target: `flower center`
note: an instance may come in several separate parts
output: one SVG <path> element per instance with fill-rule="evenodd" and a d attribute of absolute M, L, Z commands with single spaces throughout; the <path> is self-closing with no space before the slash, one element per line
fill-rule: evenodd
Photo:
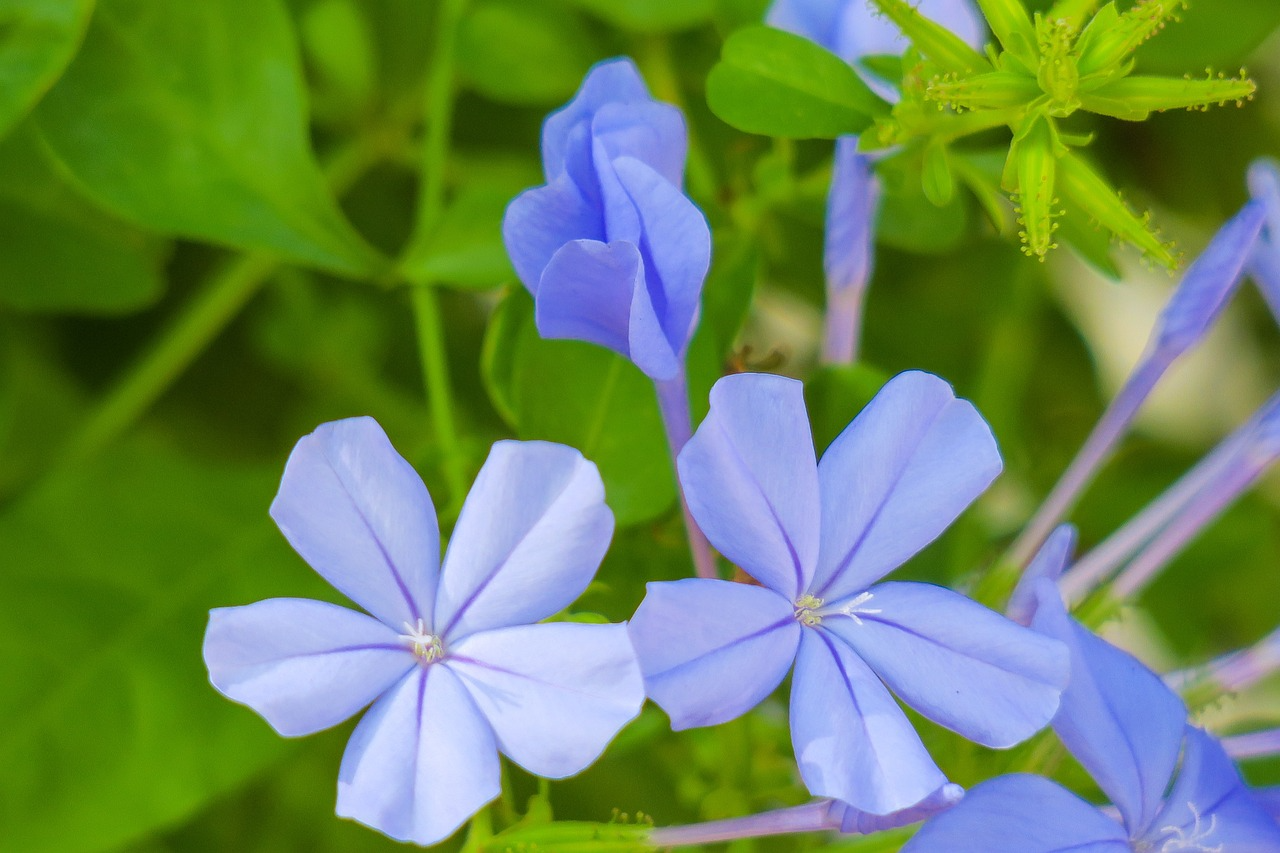
<path fill-rule="evenodd" d="M 1206 822 L 1193 802 L 1187 805 L 1195 819 L 1190 829 L 1174 826 L 1163 827 L 1160 832 L 1166 835 L 1157 853 L 1175 853 L 1175 851 L 1195 851 L 1195 853 L 1223 853 L 1225 844 L 1209 846 L 1207 842 L 1211 840 L 1216 830 L 1217 816 L 1212 814 Z M 1148 849 L 1156 850 L 1153 845 L 1148 845 Z"/>
<path fill-rule="evenodd" d="M 423 619 L 418 618 L 416 626 L 406 622 L 402 624 L 407 632 L 398 636 L 409 645 L 414 655 L 421 659 L 422 663 L 429 664 L 444 657 L 444 648 L 442 638 L 428 632 Z"/>
<path fill-rule="evenodd" d="M 863 624 L 860 615 L 880 614 L 881 610 L 864 606 L 873 598 L 873 593 L 864 591 L 842 604 L 826 605 L 824 600 L 810 594 L 803 595 L 794 602 L 794 612 L 796 620 L 808 627 L 816 627 L 822 624 L 824 618 L 843 616 L 852 619 L 857 626 Z"/>

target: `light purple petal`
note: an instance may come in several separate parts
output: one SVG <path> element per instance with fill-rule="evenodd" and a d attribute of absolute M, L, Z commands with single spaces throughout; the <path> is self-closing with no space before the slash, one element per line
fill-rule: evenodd
<path fill-rule="evenodd" d="M 791 703 L 792 739 L 802 778 L 812 795 L 833 797 L 862 812 L 885 815 L 915 806 L 948 782 L 928 754 L 909 721 L 879 679 L 851 649 L 824 629 L 805 629 L 802 636 L 793 679 Z"/>
<path fill-rule="evenodd" d="M 857 152 L 858 137 L 844 136 L 836 140 L 833 175 L 827 201 L 824 261 L 824 271 L 828 287 L 835 291 L 864 288 L 870 276 L 874 249 L 874 222 L 880 196 L 880 187 L 869 158 Z"/>
<path fill-rule="evenodd" d="M 1036 776 L 1019 774 L 999 777 L 983 783 L 970 790 L 958 806 L 928 822 L 902 849 L 902 853 L 1130 853 L 1131 849 L 1123 829 L 1097 809 L 1054 783 Z"/>
<path fill-rule="evenodd" d="M 911 370 L 892 379 L 833 442 L 820 463 L 822 542 L 817 571 L 812 584 L 814 595 L 833 601 L 862 591 L 934 540 L 1000 474 L 1001 459 L 990 429 L 970 403 L 956 399 L 949 384 L 930 374 Z"/>
<path fill-rule="evenodd" d="M 367 705 L 416 665 L 415 657 L 397 633 L 379 621 L 344 607 L 307 599 L 271 599 L 246 606 L 212 609 L 202 649 L 212 684 L 226 697 L 255 709 L 278 733 L 289 737 L 309 734 L 340 723 Z"/>
<path fill-rule="evenodd" d="M 339 771 L 337 815 L 359 821 L 398 840 L 430 846 L 446 838 L 481 807 L 500 793 L 500 767 L 494 735 L 457 677 L 443 665 L 418 667 L 384 695 L 358 724 L 346 748 Z"/>
<path fill-rule="evenodd" d="M 947 783 L 938 788 L 935 792 L 914 806 L 886 815 L 875 815 L 859 811 L 839 801 L 832 800 L 829 815 L 832 821 L 838 823 L 841 832 L 866 835 L 917 823 L 956 806 L 963 798 L 965 793 L 962 787 L 953 783 Z"/>
<path fill-rule="evenodd" d="M 679 189 L 647 165 L 633 158 L 624 158 L 613 161 L 616 177 L 634 206 L 642 227 L 640 249 L 645 261 L 646 281 L 650 298 L 670 348 L 681 356 L 685 352 L 697 322 L 703 284 L 710 265 L 711 235 L 703 214 Z M 632 337 L 632 351 L 638 362 L 642 341 Z"/>
<path fill-rule="evenodd" d="M 1056 584 L 1074 555 L 1077 538 L 1076 528 L 1069 524 L 1058 525 L 1049 536 L 1024 571 L 1009 599 L 1006 611 L 1009 618 L 1021 625 L 1030 625 L 1037 605 L 1036 587 L 1040 579 L 1044 578 Z"/>
<path fill-rule="evenodd" d="M 873 587 L 850 616 L 827 616 L 821 625 L 848 643 L 902 700 L 925 716 L 977 743 L 998 748 L 1011 747 L 1046 726 L 1054 715 L 1068 677 L 1068 653 L 1063 644 L 1029 630 L 950 590 L 924 583 L 886 583 Z"/>
<path fill-rule="evenodd" d="M 833 52 L 837 51 L 837 40 L 840 19 L 849 0 L 775 0 L 767 12 L 766 23 L 771 26 L 803 36 Z M 853 0 L 854 5 L 862 0 Z"/>
<path fill-rule="evenodd" d="M 396 452 L 380 426 L 372 418 L 362 417 L 326 423 L 298 441 L 290 456 L 270 514 L 295 550 L 326 580 L 353 601 L 394 629 L 422 618 L 430 623 L 436 588 L 440 551 L 439 534 L 434 507 L 424 484 L 411 465 Z"/>
<path fill-rule="evenodd" d="M 1071 681 L 1062 698 L 1062 706 L 1052 725 L 1066 747 L 1085 767 L 1116 806 L 1135 837 L 1143 833 L 1154 820 L 1179 755 L 1186 718 L 1185 706 L 1163 681 L 1132 656 L 1099 639 L 1068 616 L 1056 586 L 1044 579 L 1037 586 L 1038 603 L 1032 627 L 1067 644 L 1071 654 Z"/>
<path fill-rule="evenodd" d="M 547 185 L 524 191 L 512 201 L 505 212 L 503 223 L 504 244 L 520 280 L 533 295 L 538 295 L 542 275 L 553 257 L 565 244 L 573 240 L 604 240 L 606 235 L 602 214 L 585 200 L 572 181 L 565 176 Z"/>
<path fill-rule="evenodd" d="M 1190 265 L 1159 317 L 1151 339 L 1155 347 L 1173 357 L 1189 349 L 1202 338 L 1225 307 L 1239 282 L 1246 264 L 1251 256 L 1266 217 L 1266 209 L 1261 201 L 1250 201 L 1220 229 L 1201 255 Z"/>
<path fill-rule="evenodd" d="M 536 300 L 536 320 L 539 333 L 545 338 L 573 339 L 593 342 L 629 357 L 630 352 L 629 335 L 631 307 L 635 291 L 644 288 L 643 261 L 635 244 L 622 241 L 607 244 L 593 240 L 574 240 L 563 245 L 554 255 L 543 273 Z"/>
<path fill-rule="evenodd" d="M 596 466 L 571 447 L 545 442 L 495 442 L 467 497 L 449 545 L 439 587 L 435 621 L 446 639 L 456 641 L 475 631 L 530 623 L 552 615 L 572 603 L 590 583 L 612 538 L 614 517 L 604 502 L 603 485 Z"/>
<path fill-rule="evenodd" d="M 1218 741 L 1200 729 L 1187 726 L 1182 767 L 1164 808 L 1145 837 L 1160 851 L 1166 843 L 1171 845 L 1169 849 L 1218 850 L 1234 853 L 1273 853 L 1280 850 L 1280 827 L 1255 798 Z M 1179 848 L 1178 842 L 1188 842 L 1185 848 Z"/>
<path fill-rule="evenodd" d="M 669 104 L 653 101 L 641 103 L 612 103 L 602 106 L 595 114 L 591 123 L 591 132 L 610 162 L 625 157 L 640 160 L 677 189 L 683 185 L 683 175 L 687 152 L 687 131 L 684 118 L 679 109 Z"/>
<path fill-rule="evenodd" d="M 792 601 L 806 588 L 818 555 L 819 512 L 818 477 L 801 382 L 767 374 L 740 374 L 720 379 L 711 390 L 709 413 L 677 459 L 680 480 L 692 514 L 710 541 L 721 553 L 765 585 Z"/>
<path fill-rule="evenodd" d="M 1280 786 L 1272 786 L 1268 787 L 1253 789 L 1254 800 L 1275 820 L 1280 824 Z"/>
<path fill-rule="evenodd" d="M 1249 165 L 1248 182 L 1251 196 L 1262 203 L 1266 211 L 1266 220 L 1262 235 L 1255 246 L 1249 265 L 1249 273 L 1254 280 L 1275 317 L 1280 320 L 1280 165 L 1270 158 L 1260 158 Z"/>
<path fill-rule="evenodd" d="M 778 686 L 793 662 L 801 629 L 790 602 L 773 592 L 760 587 L 717 580 L 691 578 L 673 582 L 648 583 L 646 596 L 627 627 L 643 674 L 647 693 L 670 717 L 673 730 L 724 723 L 754 707 Z"/>
<path fill-rule="evenodd" d="M 573 130 L 584 123 L 589 127 L 592 117 L 604 106 L 615 103 L 646 103 L 652 100 L 638 69 L 630 59 L 623 57 L 599 62 L 589 71 L 574 98 L 564 107 L 546 118 L 542 131 L 542 151 L 547 182 L 552 182 L 565 172 L 567 160 L 591 156 L 589 147 L 583 148 L 582 143 L 589 139 L 589 134 L 574 135 Z M 579 139 L 579 145 L 573 145 L 573 138 Z"/>
<path fill-rule="evenodd" d="M 473 700 L 494 731 L 501 751 L 533 774 L 558 779 L 580 772 L 595 760 L 621 728 L 638 714 L 645 697 L 643 681 L 625 625 L 550 623 L 475 633 L 452 649 L 447 665 L 462 678 Z"/>

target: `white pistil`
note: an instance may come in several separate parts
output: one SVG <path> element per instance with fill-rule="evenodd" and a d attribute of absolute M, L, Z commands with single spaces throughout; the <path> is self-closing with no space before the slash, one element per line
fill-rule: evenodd
<path fill-rule="evenodd" d="M 882 610 L 877 608 L 868 608 L 863 606 L 874 597 L 870 591 L 864 591 L 836 611 L 841 614 L 849 617 L 858 625 L 863 624 L 858 614 L 867 615 L 881 614 Z"/>
<path fill-rule="evenodd" d="M 428 632 L 424 620 L 419 617 L 416 626 L 406 622 L 402 624 L 407 633 L 399 635 L 399 638 L 409 644 L 414 655 L 422 659 L 422 663 L 431 663 L 443 657 L 444 653 L 443 643 L 441 638 Z"/>
<path fill-rule="evenodd" d="M 1176 826 L 1169 826 L 1162 828 L 1161 832 L 1171 834 L 1160 848 L 1160 853 L 1175 853 L 1175 851 L 1199 851 L 1199 853 L 1223 853 L 1225 846 L 1221 844 L 1212 847 L 1206 846 L 1203 842 L 1210 840 L 1216 829 L 1217 815 L 1211 815 L 1207 825 L 1202 827 L 1202 816 L 1194 803 L 1188 803 L 1188 807 L 1194 817 L 1194 822 L 1190 832 Z"/>

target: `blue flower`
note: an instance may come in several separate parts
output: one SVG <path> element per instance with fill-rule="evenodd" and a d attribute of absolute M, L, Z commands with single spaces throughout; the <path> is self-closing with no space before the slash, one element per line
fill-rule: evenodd
<path fill-rule="evenodd" d="M 1002 467 L 994 439 L 975 409 L 935 376 L 910 371 L 889 382 L 816 464 L 800 383 L 777 376 L 746 374 L 724 378 L 712 389 L 710 413 L 679 457 L 679 472 L 694 517 L 716 547 L 763 586 L 706 579 L 653 583 L 629 627 L 649 694 L 670 716 L 675 729 L 717 724 L 743 714 L 772 692 L 795 662 L 791 701 L 792 738 L 802 776 L 811 793 L 840 800 L 862 812 L 882 815 L 913 807 L 948 784 L 885 685 L 928 718 L 990 747 L 1010 747 L 1045 725 L 1056 710 L 1067 670 L 1066 648 L 941 587 L 920 583 L 875 583 L 937 537 L 993 480 Z"/>
<path fill-rule="evenodd" d="M 803 36 L 824 47 L 855 67 L 871 87 L 884 97 L 894 98 L 893 89 L 859 63 L 865 57 L 879 55 L 901 55 L 908 45 L 899 28 L 875 9 L 872 0 L 774 0 L 765 18 L 769 25 Z M 950 30 L 974 48 L 980 48 L 985 40 L 986 28 L 983 18 L 969 0 L 922 0 L 916 5 L 920 13 Z"/>
<path fill-rule="evenodd" d="M 1043 567 L 1035 586 L 1034 627 L 1066 643 L 1071 651 L 1071 680 L 1053 727 L 1065 746 L 1089 772 L 1120 813 L 1120 822 L 1050 781 L 1031 775 L 1003 776 L 974 787 L 957 808 L 930 821 L 904 848 L 904 853 L 1129 853 L 1191 853 L 1272 853 L 1280 849 L 1280 827 L 1259 805 L 1216 738 L 1186 723 L 1187 709 L 1157 675 L 1131 656 L 1092 634 L 1068 615 L 1053 580 L 1062 568 Z M 1051 544 L 1056 554 L 1065 554 L 1058 544 Z"/>
<path fill-rule="evenodd" d="M 596 468 L 570 447 L 540 442 L 497 442 L 464 504 L 442 567 L 436 513 L 424 484 L 371 418 L 358 418 L 326 424 L 297 442 L 270 513 L 290 543 L 318 573 L 371 615 L 320 601 L 280 598 L 211 611 L 203 652 L 213 685 L 229 698 L 255 709 L 284 737 L 309 734 L 337 724 L 374 702 L 351 736 L 339 770 L 337 811 L 401 840 L 432 844 L 450 835 L 463 821 L 500 792 L 498 751 L 535 774 L 553 777 L 572 775 L 590 764 L 643 703 L 643 685 L 624 625 L 529 624 L 567 607 L 590 582 L 612 536 L 613 522 Z"/>
<path fill-rule="evenodd" d="M 653 380 L 666 381 L 679 373 L 699 315 L 701 290 L 710 262 L 711 238 L 705 218 L 681 190 L 687 145 L 685 122 L 678 108 L 653 100 L 630 59 L 613 59 L 593 67 L 573 101 L 546 119 L 541 142 L 547 184 L 522 193 L 509 206 L 503 224 L 504 242 L 520 279 L 534 297 L 537 328 L 544 337 L 586 340 L 609 348 L 631 359 Z"/>

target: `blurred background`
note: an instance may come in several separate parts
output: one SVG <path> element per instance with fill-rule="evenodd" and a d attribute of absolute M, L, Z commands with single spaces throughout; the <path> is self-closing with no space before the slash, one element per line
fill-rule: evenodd
<path fill-rule="evenodd" d="M 586 344 L 540 341 L 501 244 L 499 225 L 507 200 L 540 180 L 538 134 L 543 115 L 569 99 L 592 62 L 622 53 L 634 56 L 656 95 L 686 109 L 695 148 L 689 190 L 714 227 L 716 256 L 691 357 L 696 418 L 712 381 L 729 370 L 764 369 L 804 378 L 820 449 L 854 416 L 881 377 L 912 367 L 943 375 L 990 420 L 1006 458 L 1006 474 L 972 512 L 906 568 L 912 576 L 959 584 L 996 557 L 1069 461 L 1136 356 L 1174 279 L 1117 247 L 1118 281 L 1062 250 L 1037 264 L 962 194 L 940 209 L 907 186 L 886 200 L 865 331 L 865 366 L 840 371 L 816 366 L 822 306 L 821 234 L 831 143 L 781 142 L 734 131 L 707 111 L 702 85 L 727 33 L 762 19 L 768 0 L 13 0 L 0 3 L 0 760 L 0 851 L 374 851 L 398 846 L 333 814 L 337 769 L 350 725 L 292 742 L 210 688 L 199 651 L 208 608 L 281 595 L 336 599 L 277 533 L 266 512 L 292 443 L 325 420 L 372 414 L 424 477 L 448 528 L 491 442 L 506 436 L 572 443 L 600 465 L 619 524 L 614 546 L 580 608 L 625 620 L 651 580 L 689 574 L 669 460 L 649 384 L 627 361 Z M 1164 73 L 1249 69 L 1260 94 L 1246 106 L 1159 115 L 1140 125 L 1097 120 L 1094 154 L 1119 188 L 1191 257 L 1245 200 L 1244 169 L 1253 158 L 1280 154 L 1280 6 L 1248 0 L 1200 0 L 1141 53 L 1141 67 Z M 783 702 L 776 697 L 746 718 L 716 729 L 671 735 L 662 713 L 650 707 L 591 771 L 548 788 L 556 817 L 608 821 L 615 810 L 666 824 L 741 814 L 808 799 L 794 773 Z M 1262 301 L 1246 286 L 1209 341 L 1170 378 L 1074 516 L 1088 547 L 1149 501 L 1280 384 L 1280 333 Z M 1280 624 L 1280 482 L 1273 480 L 1237 505 L 1173 564 L 1117 629 L 1153 665 L 1173 669 L 1252 642 Z M 1209 709 L 1220 732 L 1275 718 L 1280 683 Z M 980 751 L 930 727 L 925 736 L 946 771 L 961 784 L 977 782 Z M 739 844 L 732 850 L 896 850 L 896 836 L 862 842 L 804 839 Z M 492 809 L 498 825 L 522 814 L 538 783 L 508 764 L 506 794 Z M 451 57 L 437 49 L 441 20 L 457 20 Z M 425 108 L 446 103 L 428 82 L 457 90 L 451 117 Z M 1280 763 L 1249 765 L 1254 781 L 1280 782 Z M 449 149 L 424 149 L 424 130 L 436 122 Z"/>

